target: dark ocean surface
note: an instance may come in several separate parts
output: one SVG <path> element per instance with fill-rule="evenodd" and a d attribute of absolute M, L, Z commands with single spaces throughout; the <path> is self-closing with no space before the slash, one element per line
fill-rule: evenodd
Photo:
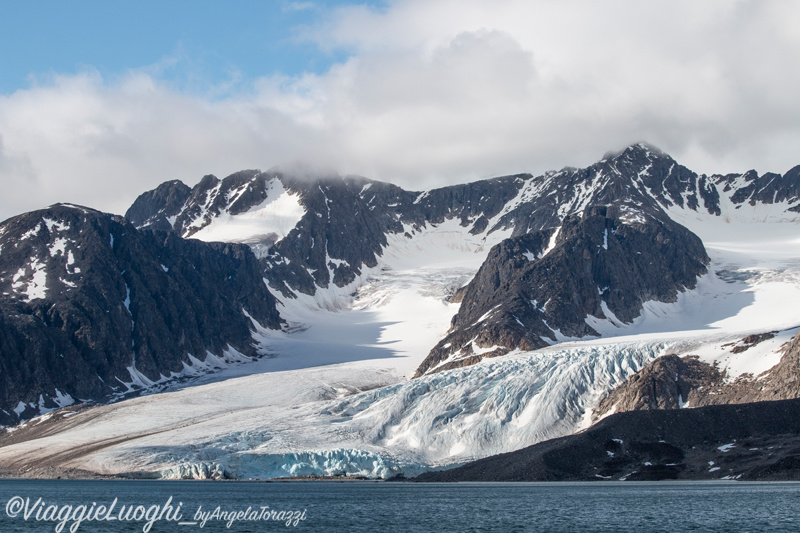
<path fill-rule="evenodd" d="M 621 531 L 650 532 L 800 532 L 800 483 L 688 482 L 628 483 L 484 483 L 430 484 L 344 481 L 292 482 L 86 481 L 71 480 L 0 480 L 0 532 L 80 531 L 85 532 L 218 532 L 316 531 L 323 532 L 617 532 Z"/>

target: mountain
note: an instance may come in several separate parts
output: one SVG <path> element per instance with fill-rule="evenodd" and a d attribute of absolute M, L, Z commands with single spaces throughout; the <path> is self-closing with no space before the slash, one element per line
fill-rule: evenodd
<path fill-rule="evenodd" d="M 0 224 L 0 368 L 0 422 L 7 424 L 80 401 L 103 401 L 125 393 L 144 389 L 215 361 L 243 361 L 259 355 L 251 335 L 258 327 L 279 329 L 281 322 L 273 297 L 265 287 L 256 258 L 246 245 L 212 244 L 178 238 L 175 234 L 140 231 L 125 219 L 78 206 L 60 205 L 14 217 Z"/>
<path fill-rule="evenodd" d="M 695 405 L 721 391 L 738 402 L 769 398 L 748 396 L 767 374 L 776 398 L 792 388 L 796 374 L 790 358 L 781 363 L 782 345 L 799 333 L 800 313 L 790 303 L 800 297 L 800 250 L 795 233 L 800 216 L 797 167 L 784 174 L 697 175 L 655 148 L 638 143 L 582 169 L 568 168 L 539 175 L 521 174 L 419 192 L 355 176 L 298 177 L 281 171 L 242 171 L 222 179 L 208 175 L 192 188 L 174 180 L 141 195 L 126 214 L 127 220 L 99 215 L 136 230 L 141 239 L 186 248 L 185 265 L 223 265 L 209 250 L 237 251 L 245 274 L 234 290 L 223 273 L 204 270 L 174 296 L 206 299 L 205 279 L 222 302 L 210 323 L 204 310 L 189 315 L 202 322 L 200 346 L 158 360 L 191 365 L 193 370 L 145 371 L 148 382 L 131 379 L 132 352 L 120 370 L 125 385 L 112 394 L 167 391 L 96 407 L 77 404 L 22 423 L 0 436 L 0 469 L 18 476 L 74 469 L 104 474 L 170 478 L 252 478 L 352 474 L 379 477 L 406 476 L 507 452 L 575 433 L 616 410 Z M 137 291 L 116 254 L 122 232 L 99 233 L 96 258 L 115 252 L 91 269 L 92 278 L 117 279 L 110 298 L 123 313 L 129 286 L 132 315 Z M 12 284 L 22 280 L 12 301 L 37 302 L 33 259 L 49 262 L 49 246 L 27 251 L 9 267 Z M 206 367 L 235 352 L 216 349 L 229 344 L 245 357 L 267 352 L 271 357 L 194 379 L 204 347 Z M 65 391 L 41 380 L 27 383 L 22 408 Z M 147 245 L 129 261 L 147 259 L 154 276 L 173 274 L 173 267 Z M 153 307 L 152 326 L 174 340 L 171 318 Z M 89 328 L 108 344 L 131 324 L 112 320 L 114 329 Z M 0 259 L 36 226 L 36 217 L 0 248 Z M 727 389 L 728 385 L 749 381 L 753 388 Z M 137 350 L 134 369 L 144 376 Z M 3 321 L 14 319 L 15 311 L 2 312 Z M 225 323 L 247 326 L 235 333 Z M 250 307 L 266 302 L 262 315 Z M 59 280 L 47 274 L 46 286 Z"/>
<path fill-rule="evenodd" d="M 472 281 L 454 296 L 461 305 L 446 337 L 434 346 L 415 375 L 462 366 L 517 349 L 535 349 L 566 339 L 599 335 L 591 324 L 598 320 L 629 324 L 640 314 L 645 301 L 673 302 L 680 292 L 694 287 L 697 277 L 705 273 L 708 257 L 699 238 L 680 224 L 682 216 L 731 219 L 742 206 L 772 206 L 789 215 L 800 210 L 800 166 L 782 175 L 750 172 L 740 175 L 697 175 L 649 144 L 635 144 L 584 169 L 567 168 L 539 176 L 522 174 L 421 192 L 409 192 L 389 184 L 358 178 L 299 179 L 277 172 L 242 171 L 222 180 L 207 175 L 191 191 L 178 182 L 168 182 L 138 198 L 126 215 L 137 227 L 168 227 L 185 237 L 248 243 L 259 256 L 271 288 L 286 298 L 339 288 L 351 293 L 378 265 L 392 235 L 403 235 L 412 242 L 429 228 L 452 222 L 466 235 L 482 237 L 485 243 L 497 245 Z"/>
<path fill-rule="evenodd" d="M 190 191 L 178 182 L 169 182 L 141 195 L 126 213 L 126 217 L 139 228 L 154 227 L 170 229 L 187 238 L 246 243 L 252 247 L 262 260 L 269 285 L 286 297 L 292 298 L 298 293 L 309 295 L 330 286 L 343 287 L 352 283 L 367 269 L 376 267 L 390 234 L 411 234 L 427 224 L 458 218 L 463 226 L 496 214 L 515 195 L 519 185 L 514 179 L 502 179 L 442 189 L 426 193 L 407 192 L 394 185 L 356 177 L 322 177 L 314 180 L 297 178 L 273 171 L 265 172 L 251 170 L 236 173 L 221 180 L 213 176 L 206 176 Z"/>
<path fill-rule="evenodd" d="M 589 207 L 582 213 L 566 216 L 558 230 L 545 230 L 510 238 L 494 247 L 476 275 L 463 291 L 461 305 L 448 334 L 431 352 L 417 371 L 417 375 L 471 364 L 489 355 L 502 355 L 514 349 L 529 350 L 541 348 L 568 337 L 601 336 L 587 321 L 588 317 L 620 323 L 631 323 L 640 313 L 646 300 L 675 301 L 679 291 L 694 288 L 698 276 L 706 273 L 707 256 L 699 238 L 662 214 L 645 220 L 643 216 L 632 223 L 625 218 L 628 211 L 620 206 Z"/>
<path fill-rule="evenodd" d="M 665 224 L 677 216 L 698 214 L 730 220 L 740 217 L 753 218 L 753 211 L 741 207 L 770 206 L 769 218 L 792 219 L 800 210 L 800 165 L 781 175 L 769 173 L 760 176 L 753 170 L 740 175 L 698 175 L 654 147 L 638 143 L 617 154 L 607 154 L 602 161 L 583 169 L 566 168 L 539 176 L 521 174 L 420 192 L 408 192 L 394 185 L 358 177 L 299 178 L 276 171 L 240 171 L 221 180 L 209 174 L 191 189 L 178 181 L 167 182 L 137 198 L 125 216 L 137 227 L 176 231 L 181 237 L 212 241 L 248 243 L 263 260 L 267 273 L 285 296 L 298 292 L 311 294 L 332 284 L 341 288 L 351 283 L 365 268 L 374 268 L 387 244 L 386 236 L 400 234 L 412 239 L 426 228 L 454 220 L 465 234 L 488 237 L 497 232 L 507 232 L 504 238 L 560 228 L 566 216 L 581 215 L 589 207 L 613 206 L 617 221 L 631 225 L 647 223 L 651 218 Z"/>

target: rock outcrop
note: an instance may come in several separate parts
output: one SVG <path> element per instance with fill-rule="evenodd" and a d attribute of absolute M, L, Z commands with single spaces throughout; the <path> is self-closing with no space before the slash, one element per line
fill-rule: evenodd
<path fill-rule="evenodd" d="M 641 410 L 689 408 L 713 405 L 738 404 L 800 398 L 800 333 L 786 347 L 779 363 L 759 376 L 747 374 L 731 379 L 716 367 L 703 362 L 695 356 L 679 357 L 673 354 L 659 357 L 607 395 L 594 410 L 592 419 L 597 420 L 612 413 Z M 774 336 L 775 331 L 746 337 L 740 342 L 728 347 L 733 354 Z"/>

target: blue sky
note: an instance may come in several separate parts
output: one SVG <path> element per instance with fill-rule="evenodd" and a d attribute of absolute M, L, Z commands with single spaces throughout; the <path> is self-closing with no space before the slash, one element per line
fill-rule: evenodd
<path fill-rule="evenodd" d="M 258 1 L 250 0 L 30 1 L 0 0 L 0 219 L 57 202 L 71 202 L 122 214 L 140 193 L 174 178 L 193 186 L 206 173 L 223 177 L 239 170 L 280 168 L 289 172 L 358 174 L 416 190 L 519 172 L 539 173 L 564 167 L 590 165 L 605 153 L 641 141 L 652 143 L 699 173 L 783 172 L 800 163 L 800 3 L 777 0 L 513 0 Z"/>
<path fill-rule="evenodd" d="M 3 52 L 0 73 L 0 92 L 7 94 L 43 80 L 54 74 L 70 74 L 93 68 L 109 79 L 123 74 L 130 69 L 144 69 L 182 90 L 204 92 L 233 81 L 237 82 L 234 88 L 260 77 L 279 72 L 291 76 L 306 72 L 321 73 L 347 57 L 347 49 L 322 49 L 304 35 L 330 13 L 331 9 L 353 3 L 333 0 L 320 1 L 240 0 L 229 2 L 206 0 L 127 0 L 123 1 L 81 0 L 62 1 L 46 0 L 28 2 L 5 0 L 0 3 L 3 15 L 0 21 L 0 48 Z M 380 7 L 381 2 L 372 2 L 373 7 Z"/>

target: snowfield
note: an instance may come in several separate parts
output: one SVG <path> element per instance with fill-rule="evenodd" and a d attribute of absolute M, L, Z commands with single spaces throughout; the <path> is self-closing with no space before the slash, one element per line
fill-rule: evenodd
<path fill-rule="evenodd" d="M 771 213 L 746 213 L 747 205 L 725 219 L 672 210 L 670 215 L 700 235 L 713 262 L 694 290 L 681 293 L 675 303 L 648 302 L 633 324 L 621 324 L 609 314 L 609 319 L 586 319 L 603 337 L 567 341 L 536 352 L 514 352 L 473 366 L 409 380 L 417 366 L 446 331 L 458 305 L 446 302 L 447 296 L 470 280 L 492 246 L 509 235 L 506 231 L 472 237 L 455 220 L 429 226 L 409 239 L 400 234 L 392 236 L 379 264 L 349 286 L 281 302 L 279 309 L 291 326 L 284 332 L 261 330 L 256 339 L 272 357 L 238 365 L 173 386 L 166 392 L 84 410 L 63 420 L 40 438 L 0 448 L 0 465 L 18 468 L 38 462 L 106 474 L 137 473 L 164 478 L 264 478 L 319 474 L 358 474 L 373 477 L 410 476 L 426 470 L 513 450 L 588 427 L 593 408 L 605 394 L 655 358 L 668 353 L 699 355 L 703 361 L 716 362 L 733 378 L 747 372 L 757 375 L 778 363 L 781 346 L 798 331 L 800 319 L 800 251 L 797 219 Z M 780 331 L 778 337 L 735 355 L 724 345 L 764 331 Z M 31 428 L 48 421 L 51 413 L 23 425 Z"/>

